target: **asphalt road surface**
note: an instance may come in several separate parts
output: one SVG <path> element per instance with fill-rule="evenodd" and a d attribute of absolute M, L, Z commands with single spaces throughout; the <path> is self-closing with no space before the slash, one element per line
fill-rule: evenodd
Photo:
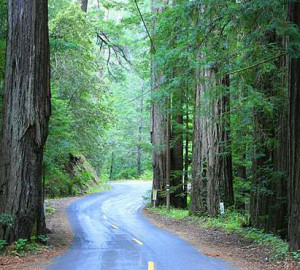
<path fill-rule="evenodd" d="M 52 264 L 45 269 L 49 270 L 168 270 L 234 270 L 229 265 L 218 259 L 205 256 L 198 252 L 193 246 L 174 235 L 158 228 L 153 225 L 145 218 L 141 214 L 141 210 L 143 206 L 143 197 L 151 187 L 151 183 L 134 181 L 135 182 L 121 182 L 112 184 L 113 188 L 109 191 L 104 193 L 88 196 L 72 204 L 68 209 L 68 216 L 75 235 L 73 245 L 64 255 L 53 260 Z"/>

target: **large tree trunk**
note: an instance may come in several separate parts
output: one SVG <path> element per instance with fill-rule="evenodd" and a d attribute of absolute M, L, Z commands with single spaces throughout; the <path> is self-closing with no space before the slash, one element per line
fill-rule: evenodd
<path fill-rule="evenodd" d="M 152 156 L 153 174 L 153 189 L 158 190 L 158 195 L 156 204 L 160 205 L 164 203 L 164 196 L 163 196 L 166 186 L 166 157 L 167 159 L 166 152 L 166 119 L 163 108 L 163 104 L 154 101 L 152 108 L 152 138 L 153 152 Z"/>
<path fill-rule="evenodd" d="M 204 93 L 203 84 L 200 84 L 200 70 L 197 70 L 196 75 L 197 83 L 195 97 L 194 121 L 193 138 L 192 161 L 192 177 L 191 200 L 190 209 L 191 213 L 196 214 L 200 214 L 205 213 L 207 209 L 206 206 L 206 161 L 203 157 L 203 152 L 206 153 L 207 151 L 206 145 L 202 145 L 202 138 L 204 134 L 204 124 L 206 121 L 205 117 L 201 113 L 201 103 Z"/>
<path fill-rule="evenodd" d="M 152 156 L 153 176 L 153 189 L 158 191 L 156 205 L 162 205 L 165 201 L 165 197 L 167 172 L 167 168 L 166 164 L 167 158 L 167 125 L 166 102 L 166 98 L 157 98 L 156 93 L 158 92 L 163 79 L 163 77 L 160 73 L 158 69 L 155 57 L 153 53 L 151 61 L 151 89 L 153 98 L 152 101 L 152 113 L 151 120 L 152 118 L 151 131 L 151 140 L 153 148 Z M 152 0 L 152 14 L 154 14 L 162 12 L 162 7 L 157 7 L 157 0 Z M 153 23 L 153 38 L 155 41 L 155 20 Z"/>
<path fill-rule="evenodd" d="M 201 213 L 206 212 L 213 217 L 219 215 L 219 206 L 221 201 L 225 202 L 226 206 L 233 205 L 232 167 L 231 156 L 229 141 L 228 121 L 225 114 L 229 114 L 229 98 L 226 93 L 219 92 L 223 83 L 224 88 L 228 88 L 222 79 L 219 83 L 216 77 L 216 73 L 214 69 L 204 70 L 198 75 L 201 80 L 197 87 L 196 94 L 196 105 L 195 114 L 192 170 L 193 168 L 193 178 L 191 200 L 191 213 Z M 215 94 L 207 95 L 208 91 Z"/>
<path fill-rule="evenodd" d="M 20 238 L 29 238 L 33 230 L 33 226 L 37 224 L 41 225 L 45 224 L 40 219 L 43 205 L 42 182 L 42 167 L 43 151 L 48 132 L 48 123 L 50 112 L 49 53 L 47 0 L 11 0 L 8 4 L 8 31 L 4 107 L 1 149 L 0 180 L 0 213 L 7 213 L 16 216 L 13 229 L 3 237 L 10 241 Z M 37 228 L 38 233 L 44 230 Z"/>
<path fill-rule="evenodd" d="M 296 250 L 300 249 L 300 159 L 299 155 L 300 151 L 300 58 L 290 59 L 289 70 L 289 141 L 289 171 L 288 194 L 289 212 L 288 235 L 289 243 L 292 250 Z M 289 10 L 291 21 L 300 28 L 300 2 L 294 2 L 290 4 Z"/>

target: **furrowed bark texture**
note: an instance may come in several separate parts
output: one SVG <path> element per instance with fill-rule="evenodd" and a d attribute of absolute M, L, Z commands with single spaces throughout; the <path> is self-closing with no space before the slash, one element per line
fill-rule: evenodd
<path fill-rule="evenodd" d="M 151 89 L 153 97 L 152 112 L 151 139 L 153 150 L 152 155 L 153 177 L 153 189 L 157 189 L 158 193 L 156 204 L 161 206 L 165 201 L 165 197 L 167 170 L 166 162 L 167 158 L 167 150 L 166 146 L 167 142 L 167 115 L 165 110 L 166 106 L 166 100 L 164 97 L 160 98 L 157 97 L 157 92 L 158 92 L 163 79 L 162 73 L 160 75 L 159 69 L 155 60 L 155 54 L 153 54 L 151 61 Z M 156 0 L 152 0 L 152 14 L 161 13 L 163 8 L 157 8 L 156 5 L 157 5 Z M 155 37 L 155 20 L 153 26 L 153 32 L 152 36 Z"/>
<path fill-rule="evenodd" d="M 288 194 L 289 214 L 288 233 L 288 237 L 291 250 L 296 250 L 300 249 L 300 159 L 299 155 L 300 151 L 300 58 L 290 59 L 289 68 L 289 158 L 289 171 Z M 300 28 L 300 2 L 295 2 L 290 4 L 289 10 L 291 21 Z"/>
<path fill-rule="evenodd" d="M 42 180 L 42 167 L 43 151 L 48 132 L 48 123 L 50 112 L 49 54 L 47 0 L 10 0 L 8 4 L 8 32 L 5 85 L 4 106 L 0 169 L 0 213 L 8 213 L 16 217 L 13 229 L 10 233 L 6 232 L 4 238 L 10 241 L 20 238 L 29 238 L 36 224 L 41 226 L 44 224 L 42 215 L 43 209 Z M 38 233 L 43 231 L 42 227 L 37 229 Z"/>
<path fill-rule="evenodd" d="M 221 83 L 217 81 L 215 71 L 213 69 L 201 71 L 201 81 L 198 85 L 196 91 L 196 101 L 194 129 L 193 152 L 192 169 L 193 167 L 193 177 L 191 203 L 191 213 L 207 213 L 212 216 L 217 216 L 219 213 L 219 204 L 222 200 L 227 206 L 233 204 L 232 169 L 231 154 L 228 150 L 229 140 L 229 132 L 226 121 L 224 119 L 224 114 L 229 112 L 229 98 L 218 90 L 220 84 L 224 84 L 222 79 Z"/>
<path fill-rule="evenodd" d="M 152 156 L 153 176 L 153 189 L 159 190 L 158 191 L 157 205 L 160 205 L 164 203 L 164 197 L 163 195 L 165 190 L 166 182 L 166 116 L 162 107 L 162 104 L 154 102 L 152 109 L 152 138 L 153 152 Z"/>

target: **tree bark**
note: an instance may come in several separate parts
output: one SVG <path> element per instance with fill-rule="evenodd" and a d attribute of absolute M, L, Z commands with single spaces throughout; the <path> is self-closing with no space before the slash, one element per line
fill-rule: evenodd
<path fill-rule="evenodd" d="M 221 181 L 222 189 L 222 198 L 225 205 L 227 207 L 234 205 L 233 179 L 232 153 L 231 149 L 230 132 L 230 91 L 229 93 L 230 79 L 228 75 L 221 80 L 225 93 L 221 93 L 220 102 L 221 111 L 220 120 L 220 132 L 222 137 L 221 140 L 221 160 L 223 163 L 222 168 L 223 172 L 222 183 Z"/>
<path fill-rule="evenodd" d="M 88 4 L 88 0 L 80 0 L 81 7 L 82 11 L 86 13 L 87 12 Z"/>
<path fill-rule="evenodd" d="M 183 107 L 182 109 L 183 104 L 182 99 L 180 91 L 179 93 L 174 93 L 172 103 L 173 103 L 172 110 L 174 115 L 172 123 L 172 128 L 171 137 L 172 141 L 171 154 L 171 185 L 172 189 L 171 196 L 171 205 L 177 208 L 185 208 L 186 206 L 185 198 L 184 194 L 183 177 Z"/>
<path fill-rule="evenodd" d="M 50 113 L 50 88 L 48 22 L 48 10 L 47 0 L 13 0 L 8 2 L 8 31 L 5 86 L 3 123 L 1 147 L 0 180 L 0 213 L 7 213 L 15 216 L 14 228 L 3 237 L 10 242 L 20 238 L 29 238 L 35 224 L 43 225 L 40 219 L 43 211 L 42 176 L 42 167 L 43 151 L 48 132 L 48 124 Z M 38 233 L 43 231 L 42 227 L 37 229 Z"/>
<path fill-rule="evenodd" d="M 288 234 L 290 249 L 296 251 L 300 249 L 300 160 L 299 156 L 300 150 L 300 57 L 290 59 L 289 64 L 289 136 L 288 140 L 289 144 L 289 170 L 288 193 L 288 207 L 289 211 Z M 300 29 L 300 2 L 293 2 L 289 4 L 290 20 Z"/>
<path fill-rule="evenodd" d="M 188 190 L 188 180 L 189 182 L 188 176 L 189 162 L 190 164 L 189 157 L 189 112 L 188 93 L 186 93 L 186 108 L 185 115 L 186 113 L 185 126 L 185 153 L 184 172 L 184 199 L 186 203 L 186 206 L 184 207 L 187 207 Z"/>
<path fill-rule="evenodd" d="M 156 205 L 161 205 L 165 202 L 166 180 L 166 169 L 167 150 L 166 146 L 167 142 L 167 125 L 166 104 L 166 100 L 164 97 L 159 99 L 156 97 L 156 93 L 158 92 L 163 79 L 163 77 L 160 73 L 158 69 L 155 57 L 153 53 L 151 61 L 151 90 L 153 99 L 152 100 L 152 108 L 151 117 L 152 121 L 151 126 L 151 140 L 153 148 L 152 156 L 153 176 L 153 189 L 158 190 Z M 157 8 L 156 0 L 152 0 L 152 14 L 154 14 L 162 12 L 162 8 Z M 153 23 L 153 38 L 155 42 L 155 20 Z"/>
<path fill-rule="evenodd" d="M 229 82 L 224 79 L 220 81 L 216 79 L 216 69 L 210 69 L 208 70 L 202 70 L 197 76 L 202 79 L 200 83 L 198 78 L 198 83 L 196 91 L 196 102 L 194 130 L 193 151 L 193 160 L 192 164 L 193 174 L 193 178 L 191 200 L 191 213 L 207 213 L 212 216 L 217 216 L 219 212 L 220 201 L 224 201 L 226 206 L 233 205 L 232 165 L 229 136 L 229 129 L 227 117 L 229 118 L 229 97 L 227 93 L 227 87 Z M 221 84 L 225 90 L 225 93 L 220 92 Z M 213 94 L 207 96 L 208 91 Z"/>

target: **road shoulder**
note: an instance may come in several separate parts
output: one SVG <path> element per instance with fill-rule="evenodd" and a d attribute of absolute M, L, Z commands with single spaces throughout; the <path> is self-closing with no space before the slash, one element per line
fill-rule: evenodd
<path fill-rule="evenodd" d="M 237 269 L 246 270 L 269 270 L 300 269 L 290 262 L 274 262 L 269 260 L 269 250 L 255 243 L 236 234 L 230 234 L 220 231 L 202 228 L 194 221 L 190 219 L 177 219 L 166 217 L 150 211 L 145 208 L 141 212 L 151 223 L 160 228 L 168 231 L 178 236 L 191 244 L 203 254 L 212 257 L 217 257 L 227 262 Z"/>
<path fill-rule="evenodd" d="M 53 209 L 56 209 L 55 213 L 48 215 L 46 218 L 47 229 L 48 229 L 52 232 L 46 236 L 50 237 L 48 243 L 50 247 L 42 249 L 38 254 L 29 254 L 22 256 L 4 256 L 0 257 L 0 269 L 7 270 L 42 270 L 46 265 L 50 264 L 52 259 L 55 257 L 60 256 L 71 246 L 73 239 L 73 235 L 71 226 L 68 220 L 67 213 L 67 207 L 72 203 L 81 198 L 79 197 L 67 197 L 69 198 L 52 199 L 47 202 L 47 205 Z"/>

